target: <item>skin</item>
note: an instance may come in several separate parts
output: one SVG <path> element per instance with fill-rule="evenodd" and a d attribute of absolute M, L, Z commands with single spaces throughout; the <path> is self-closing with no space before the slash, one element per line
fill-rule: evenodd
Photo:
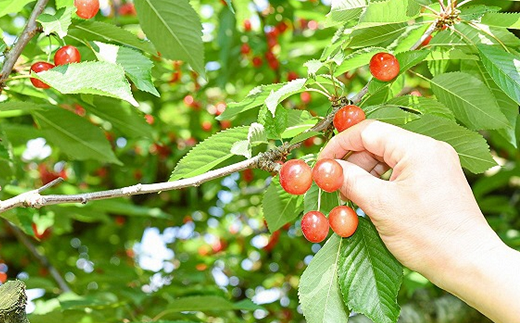
<path fill-rule="evenodd" d="M 348 152 L 352 152 L 345 160 L 339 160 L 344 170 L 344 182 L 340 191 L 344 198 L 350 199 L 369 215 L 390 252 L 405 266 L 422 274 L 439 287 L 457 296 L 496 322 L 520 322 L 520 307 L 518 301 L 520 297 L 520 253 L 506 246 L 489 226 L 477 204 L 462 170 L 457 153 L 450 145 L 419 134 L 412 133 L 392 125 L 372 120 L 366 120 L 335 136 L 324 148 L 319 157 L 343 159 Z M 388 182 L 379 177 L 390 168 L 394 169 Z"/>

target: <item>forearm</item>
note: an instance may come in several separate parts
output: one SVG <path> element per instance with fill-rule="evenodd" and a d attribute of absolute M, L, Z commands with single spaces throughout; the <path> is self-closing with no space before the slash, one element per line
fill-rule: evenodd
<path fill-rule="evenodd" d="M 431 279 L 442 288 L 452 293 L 497 323 L 513 323 L 520 322 L 520 252 L 510 248 L 500 241 L 493 233 L 478 242 L 483 242 L 479 247 L 475 242 L 473 254 L 469 257 L 463 257 L 459 255 L 458 259 L 452 259 L 451 263 L 446 264 L 444 272 Z M 492 246 L 488 248 L 484 247 L 488 242 Z"/>

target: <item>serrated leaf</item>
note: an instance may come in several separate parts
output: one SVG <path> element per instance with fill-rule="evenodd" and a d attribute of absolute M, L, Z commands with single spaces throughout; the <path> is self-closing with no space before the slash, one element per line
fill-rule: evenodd
<path fill-rule="evenodd" d="M 25 112 L 29 112 L 33 110 L 39 110 L 43 109 L 43 106 L 31 102 L 19 101 L 14 101 L 10 100 L 10 101 L 0 103 L 0 111 L 10 111 L 21 110 Z"/>
<path fill-rule="evenodd" d="M 272 180 L 263 197 L 262 203 L 263 213 L 267 223 L 269 231 L 272 233 L 279 229 L 287 223 L 292 221 L 302 212 L 303 208 L 302 202 L 303 198 L 301 195 L 293 195 L 286 192 L 280 185 L 278 176 L 272 178 Z"/>
<path fill-rule="evenodd" d="M 440 102 L 431 98 L 425 97 L 421 97 L 406 95 L 407 96 L 398 97 L 391 100 L 387 102 L 384 106 L 394 106 L 403 107 L 411 110 L 414 112 L 422 114 L 430 114 L 446 118 L 455 121 L 455 118 L 453 112 Z"/>
<path fill-rule="evenodd" d="M 307 69 L 309 77 L 315 77 L 318 70 L 324 66 L 324 64 L 319 60 L 314 59 L 306 62 L 304 65 Z"/>
<path fill-rule="evenodd" d="M 508 126 L 507 120 L 498 106 L 491 92 L 483 82 L 469 74 L 461 72 L 455 72 L 438 75 L 431 80 L 431 87 L 438 100 L 451 109 L 454 113 L 455 117 L 463 123 L 469 128 L 475 130 L 504 128 Z"/>
<path fill-rule="evenodd" d="M 191 177 L 205 173 L 236 154 L 230 152 L 235 142 L 248 139 L 249 126 L 243 126 L 225 130 L 211 136 L 190 150 L 188 154 L 179 161 L 170 178 L 171 182 L 179 179 Z"/>
<path fill-rule="evenodd" d="M 406 31 L 408 27 L 408 23 L 398 23 L 396 24 L 388 24 L 367 28 L 357 29 L 352 32 L 350 41 L 349 46 L 354 48 L 372 46 L 378 46 L 385 47 L 391 43 Z"/>
<path fill-rule="evenodd" d="M 267 143 L 267 139 L 264 127 L 262 124 L 256 122 L 251 124 L 249 130 L 248 134 L 248 138 L 247 140 L 253 145 L 263 143 Z"/>
<path fill-rule="evenodd" d="M 122 99 L 135 106 L 139 106 L 137 102 L 133 97 L 128 81 L 126 79 L 124 71 L 122 67 L 118 65 L 105 62 L 83 62 L 59 66 L 39 73 L 32 73 L 33 77 L 35 76 L 63 94 L 91 94 L 107 96 Z"/>
<path fill-rule="evenodd" d="M 411 131 L 429 136 L 435 139 L 449 143 L 458 152 L 462 166 L 473 173 L 481 173 L 496 165 L 496 163 L 490 154 L 489 147 L 485 139 L 478 133 L 467 129 L 453 122 L 446 119 L 430 115 L 424 115 L 418 120 L 406 124 L 402 127 Z"/>
<path fill-rule="evenodd" d="M 277 107 L 281 102 L 293 94 L 300 93 L 307 80 L 302 78 L 291 81 L 284 85 L 276 91 L 272 91 L 266 99 L 265 103 L 267 107 L 271 113 L 273 117 L 275 116 Z"/>
<path fill-rule="evenodd" d="M 354 19 L 358 19 L 365 8 L 368 5 L 367 0 L 331 0 L 331 11 L 327 15 L 327 25 L 344 24 Z"/>
<path fill-rule="evenodd" d="M 472 23 L 472 26 L 464 23 L 454 25 L 457 32 L 443 31 L 438 33 L 430 42 L 430 46 L 459 46 L 467 48 L 471 51 L 471 44 L 480 44 L 501 46 L 501 44 L 514 48 L 520 46 L 520 39 L 506 29 L 504 28 L 491 27 L 483 24 L 476 23 Z M 501 43 L 497 41 L 498 38 Z"/>
<path fill-rule="evenodd" d="M 396 54 L 396 58 L 398 59 L 400 66 L 400 74 L 406 71 L 420 63 L 430 54 L 430 50 L 426 49 L 421 50 L 407 51 Z"/>
<path fill-rule="evenodd" d="M 403 272 L 403 267 L 386 248 L 373 225 L 367 219 L 360 217 L 357 230 L 351 238 L 342 239 L 338 264 L 338 279 L 343 298 L 348 307 L 353 311 L 363 314 L 375 322 L 382 323 L 397 323 L 400 309 L 396 299 L 402 282 Z"/>
<path fill-rule="evenodd" d="M 282 133 L 280 134 L 281 138 L 291 138 L 311 128 L 315 125 L 317 121 L 308 111 L 304 110 L 288 110 L 287 121 L 286 127 Z"/>
<path fill-rule="evenodd" d="M 54 15 L 46 14 L 42 14 L 38 16 L 37 21 L 42 25 L 44 34 L 49 35 L 55 32 L 60 38 L 64 38 L 67 35 L 68 29 L 71 24 L 71 18 L 74 11 L 74 7 L 67 7 L 58 10 Z"/>
<path fill-rule="evenodd" d="M 202 26 L 198 15 L 190 4 L 188 0 L 179 0 L 175 1 L 167 0 L 135 0 L 135 7 L 142 29 L 164 58 L 176 60 L 182 60 L 188 62 L 195 71 L 204 76 L 205 72 L 204 63 L 204 49 L 202 39 Z"/>
<path fill-rule="evenodd" d="M 226 120 L 232 118 L 237 115 L 243 112 L 262 106 L 267 98 L 271 92 L 279 89 L 287 83 L 278 83 L 274 84 L 264 85 L 253 88 L 243 100 L 239 102 L 235 102 L 229 103 L 223 113 L 216 118 L 219 120 Z"/>
<path fill-rule="evenodd" d="M 512 99 L 520 104 L 520 59 L 515 55 L 507 53 L 500 49 L 495 47 L 479 45 L 478 47 L 483 65 L 496 84 Z"/>
<path fill-rule="evenodd" d="M 327 215 L 333 208 L 339 205 L 338 194 L 336 191 L 331 193 L 321 190 L 321 202 L 320 199 L 320 190 L 318 186 L 313 181 L 311 188 L 305 193 L 304 198 L 304 213 L 315 210 L 318 210 L 318 201 L 320 201 L 320 206 L 319 211 Z"/>
<path fill-rule="evenodd" d="M 107 42 L 113 42 L 144 51 L 153 55 L 158 55 L 156 50 L 151 42 L 142 40 L 132 33 L 126 30 L 112 24 L 96 21 L 81 21 L 83 22 L 73 24 L 69 29 L 69 34 L 74 37 L 91 41 L 95 41 L 95 40 Z"/>
<path fill-rule="evenodd" d="M 74 0 L 55 0 L 56 8 L 58 9 L 69 6 L 73 6 L 74 2 Z"/>
<path fill-rule="evenodd" d="M 251 158 L 252 153 L 251 149 L 251 145 L 248 140 L 241 140 L 236 142 L 232 145 L 231 150 L 230 150 L 232 154 L 237 155 L 243 156 L 247 158 Z"/>
<path fill-rule="evenodd" d="M 263 106 L 260 110 L 258 117 L 258 122 L 264 126 L 265 132 L 268 139 L 279 139 L 287 127 L 289 110 L 285 108 L 280 108 L 276 110 L 276 115 L 273 117 L 267 107 Z"/>
<path fill-rule="evenodd" d="M 17 1 L 9 0 L 0 0 L 0 17 L 2 17 L 8 14 L 20 12 L 24 6 L 31 2 L 33 2 L 36 0 L 15 0 Z"/>
<path fill-rule="evenodd" d="M 235 13 L 231 0 L 225 0 L 225 1 L 227 5 L 227 6 L 232 13 L 235 14 Z"/>
<path fill-rule="evenodd" d="M 338 282 L 338 266 L 341 248 L 343 241 L 340 237 L 334 234 L 328 240 L 313 258 L 304 272 L 301 277 L 298 292 L 300 303 L 307 323 L 340 322 L 347 322 L 349 317 L 349 312 L 344 303 L 342 297 Z"/>
<path fill-rule="evenodd" d="M 360 19 L 359 25 L 364 26 L 375 26 L 385 24 L 389 24 L 407 22 L 418 16 L 420 12 L 421 6 L 409 0 L 387 0 L 385 1 L 371 2 L 366 9 Z"/>
<path fill-rule="evenodd" d="M 139 89 L 159 97 L 159 93 L 153 85 L 151 71 L 154 65 L 150 59 L 149 59 L 140 52 L 130 48 L 109 44 L 107 44 L 95 41 L 93 46 L 95 54 L 100 61 L 105 61 L 114 64 L 118 64 L 122 66 L 126 74 L 135 85 Z"/>
<path fill-rule="evenodd" d="M 49 108 L 48 110 L 42 111 L 33 111 L 32 113 L 35 119 L 42 131 L 43 136 L 59 148 L 73 160 L 88 160 L 90 159 L 122 165 L 113 152 L 109 143 L 101 129 L 95 126 L 87 120 L 67 110 L 59 108 Z"/>
<path fill-rule="evenodd" d="M 337 76 L 341 75 L 346 72 L 360 67 L 366 65 L 368 65 L 372 57 L 377 53 L 386 51 L 386 49 L 381 47 L 367 47 L 358 50 L 350 54 L 345 57 L 342 64 L 338 66 L 334 72 L 334 75 Z"/>
<path fill-rule="evenodd" d="M 153 139 L 153 128 L 146 122 L 142 112 L 136 109 L 123 105 L 118 100 L 102 97 L 96 97 L 92 105 L 87 108 L 88 111 L 111 123 L 114 128 L 122 132 L 126 136 L 130 138 L 138 138 L 140 137 Z"/>
<path fill-rule="evenodd" d="M 461 19 L 469 21 L 470 20 L 476 20 L 480 18 L 485 14 L 491 12 L 496 12 L 501 10 L 501 8 L 499 7 L 492 7 L 485 5 L 475 5 L 473 6 L 468 6 L 462 7 L 459 16 Z"/>
<path fill-rule="evenodd" d="M 494 12 L 492 13 L 487 13 L 482 17 L 481 22 L 483 24 L 496 27 L 501 27 L 511 29 L 520 29 L 520 13 L 514 12 L 516 13 L 504 13 Z"/>
<path fill-rule="evenodd" d="M 389 107 L 384 105 L 377 107 L 367 107 L 367 119 L 374 119 L 396 125 L 400 126 L 420 117 L 413 113 L 408 112 L 401 109 L 397 107 Z M 372 110 L 369 114 L 368 110 Z"/>

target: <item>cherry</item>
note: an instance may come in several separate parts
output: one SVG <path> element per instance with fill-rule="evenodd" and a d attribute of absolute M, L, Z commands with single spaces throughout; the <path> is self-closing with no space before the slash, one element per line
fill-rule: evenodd
<path fill-rule="evenodd" d="M 288 161 L 283 164 L 280 170 L 280 183 L 284 190 L 289 193 L 295 195 L 301 195 L 305 193 L 311 187 L 312 183 L 312 173 L 311 169 L 303 160 L 297 159 L 293 159 Z"/>
<path fill-rule="evenodd" d="M 53 65 L 53 64 L 45 62 L 37 62 L 32 65 L 30 69 L 36 73 L 40 73 L 39 72 L 48 70 L 56 66 Z M 30 78 L 31 82 L 35 87 L 39 88 L 46 89 L 50 88 L 50 86 L 43 82 L 35 78 Z"/>
<path fill-rule="evenodd" d="M 358 225 L 359 220 L 357 215 L 355 211 L 351 208 L 347 206 L 338 206 L 333 208 L 329 214 L 329 219 L 328 219 L 330 226 L 335 233 L 344 238 L 352 236 L 356 230 Z"/>
<path fill-rule="evenodd" d="M 306 104 L 310 103 L 312 98 L 311 99 L 311 94 L 308 92 L 303 92 L 300 94 L 300 98 L 303 103 Z"/>
<path fill-rule="evenodd" d="M 318 211 L 309 211 L 302 217 L 301 224 L 301 228 L 304 235 L 307 240 L 314 243 L 318 243 L 323 241 L 327 237 L 329 230 L 329 224 L 327 219 L 324 214 Z"/>
<path fill-rule="evenodd" d="M 118 10 L 119 15 L 124 16 L 136 16 L 136 12 L 135 7 L 133 3 L 125 3 L 120 6 Z"/>
<path fill-rule="evenodd" d="M 298 74 L 296 72 L 292 71 L 289 71 L 287 77 L 288 81 L 292 81 L 297 79 L 298 78 Z"/>
<path fill-rule="evenodd" d="M 374 55 L 371 59 L 369 66 L 372 75 L 378 80 L 387 82 L 393 80 L 398 75 L 400 70 L 400 66 L 398 61 L 394 55 L 385 52 L 381 52 Z"/>
<path fill-rule="evenodd" d="M 86 19 L 90 19 L 94 17 L 97 13 L 98 12 L 100 7 L 99 0 L 74 0 L 74 5 L 77 9 L 76 14 L 81 18 Z"/>
<path fill-rule="evenodd" d="M 263 62 L 261 57 L 255 56 L 257 57 L 254 57 L 252 61 L 253 65 L 256 68 L 260 68 L 258 67 L 262 66 Z"/>
<path fill-rule="evenodd" d="M 430 42 L 432 38 L 432 35 L 429 35 L 428 37 L 424 39 L 424 40 L 420 45 L 419 47 L 423 47 L 428 45 Z"/>
<path fill-rule="evenodd" d="M 244 29 L 247 33 L 248 32 L 252 30 L 252 25 L 250 20 L 249 19 L 245 19 L 243 23 Z"/>
<path fill-rule="evenodd" d="M 326 158 L 318 161 L 315 165 L 312 171 L 312 177 L 316 184 L 323 190 L 327 192 L 333 192 L 337 190 L 342 186 L 344 177 L 343 174 L 343 170 L 340 164 L 335 160 L 330 158 Z"/>
<path fill-rule="evenodd" d="M 202 130 L 207 132 L 211 131 L 212 127 L 212 123 L 209 121 L 203 121 L 201 125 Z"/>
<path fill-rule="evenodd" d="M 61 65 L 63 65 L 71 63 L 79 63 L 81 58 L 80 54 L 77 48 L 73 46 L 69 45 L 62 47 L 55 53 L 54 58 L 54 62 L 56 66 Z"/>
<path fill-rule="evenodd" d="M 333 122 L 334 126 L 338 132 L 341 132 L 366 119 L 365 113 L 362 109 L 357 106 L 353 105 L 348 105 L 338 110 L 334 117 Z"/>
<path fill-rule="evenodd" d="M 417 90 L 412 90 L 414 91 L 410 92 L 410 95 L 413 96 L 421 97 L 422 96 L 421 92 Z"/>
<path fill-rule="evenodd" d="M 241 49 L 241 53 L 244 55 L 246 55 L 250 53 L 251 52 L 251 48 L 247 43 L 243 43 L 245 44 L 242 44 Z"/>

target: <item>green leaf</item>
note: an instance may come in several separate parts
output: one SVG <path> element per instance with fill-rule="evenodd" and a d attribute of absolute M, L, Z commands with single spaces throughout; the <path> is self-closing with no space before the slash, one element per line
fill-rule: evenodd
<path fill-rule="evenodd" d="M 201 75 L 205 75 L 204 60 L 204 49 L 202 39 L 202 26 L 200 22 L 200 18 L 190 4 L 188 0 L 179 0 L 175 1 L 167 0 L 136 0 L 135 5 L 140 24 L 144 32 L 164 58 L 176 60 L 182 60 L 188 62 L 194 70 Z"/>
<path fill-rule="evenodd" d="M 380 46 L 385 47 L 391 43 L 397 38 L 403 34 L 408 28 L 408 24 L 404 23 L 399 23 L 395 24 L 387 24 L 379 26 L 370 27 L 370 28 L 357 29 L 352 32 L 351 38 L 349 46 L 354 48 L 361 47 L 376 46 Z"/>
<path fill-rule="evenodd" d="M 0 17 L 2 17 L 8 14 L 13 13 L 17 13 L 21 11 L 23 7 L 29 3 L 34 2 L 36 1 L 34 0 L 0 0 Z"/>
<path fill-rule="evenodd" d="M 302 201 L 303 197 L 300 195 L 293 195 L 286 192 L 280 185 L 278 176 L 272 178 L 272 180 L 263 197 L 262 206 L 264 216 L 267 222 L 268 228 L 271 233 L 279 229 L 287 223 L 292 221 L 302 212 L 303 208 Z"/>
<path fill-rule="evenodd" d="M 456 118 L 469 128 L 474 130 L 487 129 L 495 129 L 504 128 L 509 125 L 506 118 L 500 110 L 493 95 L 486 85 L 480 80 L 469 74 L 461 72 L 455 72 L 438 75 L 431 80 L 431 87 L 438 100 L 451 109 L 454 113 Z"/>
<path fill-rule="evenodd" d="M 300 303 L 307 323 L 338 322 L 348 322 L 349 312 L 344 303 L 338 282 L 338 264 L 340 260 L 340 252 L 343 241 L 340 237 L 334 234 L 328 240 L 313 258 L 304 272 L 301 277 L 298 292 Z"/>
<path fill-rule="evenodd" d="M 63 38 L 67 35 L 68 29 L 71 24 L 71 16 L 74 11 L 74 7 L 66 7 L 58 10 L 54 15 L 46 14 L 42 14 L 38 16 L 37 21 L 41 23 L 45 35 L 49 35 L 55 33 L 61 38 Z"/>
<path fill-rule="evenodd" d="M 460 8 L 461 12 L 459 15 L 460 18 L 467 21 L 472 20 L 477 20 L 487 13 L 500 11 L 501 7 L 492 7 L 485 5 L 475 5 L 465 7 L 467 6 Z"/>
<path fill-rule="evenodd" d="M 114 128 L 122 132 L 126 136 L 130 138 L 153 138 L 153 129 L 146 121 L 143 115 L 139 110 L 123 105 L 118 100 L 102 97 L 96 97 L 92 106 L 88 106 L 88 111 L 111 123 Z"/>
<path fill-rule="evenodd" d="M 302 92 L 302 89 L 308 79 L 300 78 L 302 79 L 297 79 L 289 82 L 283 85 L 282 87 L 275 91 L 271 91 L 270 95 L 265 99 L 265 103 L 274 118 L 276 112 L 277 106 L 284 100 L 290 96 L 294 94 Z"/>
<path fill-rule="evenodd" d="M 492 13 L 487 13 L 481 18 L 481 23 L 489 26 L 500 27 L 511 29 L 520 29 L 520 13 L 514 13 L 490 12 Z"/>
<path fill-rule="evenodd" d="M 420 12 L 421 6 L 409 0 L 387 0 L 385 1 L 371 2 L 366 9 L 361 17 L 359 26 L 373 26 L 396 23 L 408 22 L 418 16 Z"/>
<path fill-rule="evenodd" d="M 94 51 L 97 57 L 101 61 L 105 61 L 114 64 L 118 64 L 122 66 L 126 74 L 138 89 L 152 94 L 159 97 L 159 93 L 153 85 L 151 71 L 154 65 L 150 59 L 149 59 L 140 52 L 130 48 L 98 42 L 94 42 Z"/>
<path fill-rule="evenodd" d="M 91 204 L 88 208 L 90 212 L 99 213 L 101 212 L 128 216 L 145 217 L 165 219 L 171 219 L 172 215 L 163 211 L 157 207 L 153 207 L 141 206 L 133 204 L 130 200 L 114 199 L 105 199 Z"/>
<path fill-rule="evenodd" d="M 0 103 L 0 111 L 13 111 L 20 110 L 25 112 L 29 112 L 33 110 L 39 110 L 43 109 L 43 106 L 31 102 L 21 101 L 14 101 L 10 100 L 10 101 Z"/>
<path fill-rule="evenodd" d="M 170 178 L 170 181 L 174 181 L 179 179 L 191 177 L 202 174 L 215 167 L 224 161 L 235 155 L 230 151 L 236 141 L 247 140 L 249 131 L 249 126 L 243 126 L 225 130 L 211 136 L 190 150 L 188 154 L 179 161 Z"/>
<path fill-rule="evenodd" d="M 496 84 L 513 100 L 520 104 L 520 61 L 517 55 L 510 54 L 505 52 L 499 48 L 489 46 L 479 45 L 478 47 L 483 64 L 487 71 L 493 79 Z"/>
<path fill-rule="evenodd" d="M 473 173 L 481 173 L 496 165 L 496 163 L 490 153 L 486 140 L 478 133 L 467 129 L 447 119 L 429 115 L 424 115 L 418 120 L 406 124 L 402 128 L 421 134 L 429 136 L 435 139 L 449 143 L 458 153 L 462 166 Z"/>
<path fill-rule="evenodd" d="M 39 73 L 32 73 L 33 78 L 35 76 L 63 94 L 93 94 L 107 96 L 122 99 L 137 107 L 138 105 L 137 101 L 133 98 L 129 83 L 125 77 L 124 69 L 119 65 L 106 62 L 83 62 L 59 66 Z"/>
<path fill-rule="evenodd" d="M 426 49 L 421 50 L 407 51 L 396 54 L 396 58 L 398 59 L 400 66 L 400 70 L 399 74 L 401 74 L 420 63 L 430 54 L 430 50 Z"/>
<path fill-rule="evenodd" d="M 100 41 L 117 43 L 129 47 L 144 51 L 153 55 L 158 55 L 156 50 L 151 42 L 142 40 L 132 33 L 112 24 L 96 21 L 81 21 L 83 22 L 73 24 L 69 30 L 69 35 L 82 39 L 93 41 L 97 40 Z"/>
<path fill-rule="evenodd" d="M 228 104 L 225 110 L 221 115 L 216 118 L 219 120 L 226 120 L 231 118 L 243 112 L 262 106 L 267 98 L 271 92 L 279 89 L 287 83 L 279 83 L 275 84 L 263 85 L 253 88 L 243 100 L 239 102 L 233 102 Z"/>
<path fill-rule="evenodd" d="M 304 208 L 303 212 L 306 213 L 314 210 L 318 210 L 318 201 L 320 201 L 320 190 L 318 186 L 313 181 L 311 188 L 305 193 L 304 198 Z M 321 190 L 321 199 L 319 211 L 327 215 L 333 208 L 339 205 L 339 201 L 338 192 L 333 192 L 331 193 Z"/>
<path fill-rule="evenodd" d="M 287 122 L 285 130 L 279 135 L 283 138 L 291 138 L 311 128 L 315 125 L 317 121 L 308 111 L 304 110 L 296 110 L 292 109 L 287 111 L 288 113 L 287 118 Z"/>
<path fill-rule="evenodd" d="M 307 69 L 309 78 L 310 77 L 315 78 L 317 73 L 321 68 L 325 66 L 324 63 L 319 60 L 314 59 L 306 62 L 304 65 Z"/>
<path fill-rule="evenodd" d="M 354 19 L 358 19 L 365 8 L 368 4 L 367 0 L 331 0 L 331 10 L 327 16 L 327 25 L 344 24 Z"/>
<path fill-rule="evenodd" d="M 42 131 L 43 136 L 59 148 L 73 160 L 87 160 L 91 159 L 103 162 L 108 162 L 121 165 L 122 164 L 114 154 L 109 143 L 101 129 L 95 126 L 87 120 L 67 110 L 59 108 L 49 108 L 48 110 L 42 111 L 33 111 L 32 113 L 35 119 Z"/>
<path fill-rule="evenodd" d="M 453 112 L 440 102 L 431 98 L 407 95 L 405 96 L 397 97 L 387 102 L 384 106 L 396 106 L 405 108 L 417 113 L 424 114 L 430 114 L 449 119 L 455 122 L 455 118 Z"/>
<path fill-rule="evenodd" d="M 342 239 L 338 264 L 338 280 L 345 303 L 353 311 L 363 314 L 375 322 L 382 323 L 397 323 L 400 309 L 396 299 L 402 282 L 403 272 L 403 267 L 386 248 L 373 225 L 366 218 L 360 217 L 357 230 L 351 238 Z"/>
<path fill-rule="evenodd" d="M 216 296 L 188 296 L 190 297 L 175 298 L 169 305 L 165 306 L 164 313 L 191 311 L 219 311 L 242 310 L 263 309 L 259 306 L 254 307 L 251 303 L 239 302 L 235 304 L 224 298 Z"/>
<path fill-rule="evenodd" d="M 273 117 L 267 107 L 263 106 L 260 110 L 258 117 L 258 122 L 264 126 L 265 132 L 268 139 L 279 139 L 287 127 L 289 110 L 285 108 L 280 108 L 276 110 L 276 115 Z"/>
<path fill-rule="evenodd" d="M 384 106 L 379 106 L 374 109 L 369 113 L 367 113 L 367 119 L 374 119 L 396 125 L 400 126 L 420 117 L 415 114 L 403 110 L 398 107 L 387 107 L 387 105 L 382 105 Z M 367 110 L 371 109 L 371 107 L 366 107 Z"/>
<path fill-rule="evenodd" d="M 69 7 L 73 6 L 74 2 L 74 0 L 55 0 L 56 6 L 57 10 L 58 9 L 69 6 Z"/>
<path fill-rule="evenodd" d="M 307 139 L 312 137 L 321 135 L 322 133 L 314 131 L 306 131 L 294 137 L 290 142 L 291 145 L 305 141 Z"/>

